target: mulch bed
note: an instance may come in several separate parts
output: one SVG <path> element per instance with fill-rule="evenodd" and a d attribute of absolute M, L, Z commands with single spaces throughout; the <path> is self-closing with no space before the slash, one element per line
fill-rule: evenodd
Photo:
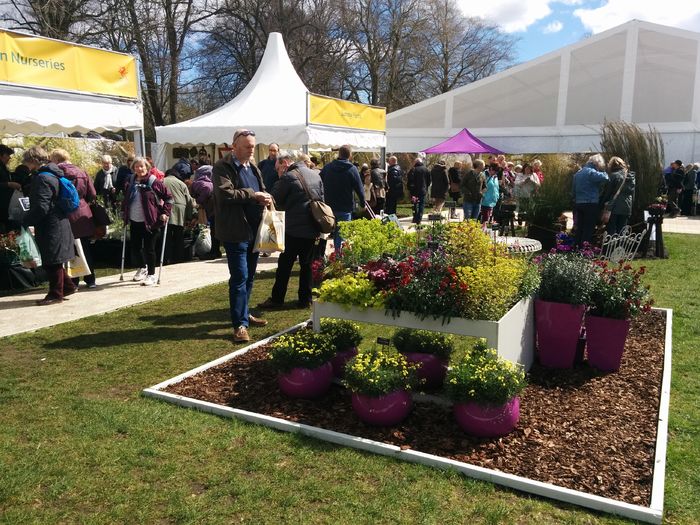
<path fill-rule="evenodd" d="M 482 439 L 468 436 L 454 422 L 450 408 L 432 403 L 415 403 L 411 415 L 401 424 L 392 428 L 375 428 L 360 422 L 352 411 L 349 392 L 335 384 L 328 394 L 317 400 L 295 400 L 283 396 L 277 388 L 275 372 L 266 360 L 266 349 L 258 348 L 167 388 L 167 392 L 374 440 L 520 476 L 634 504 L 649 506 L 662 375 L 665 331 L 665 313 L 653 311 L 638 317 L 632 325 L 619 373 L 603 374 L 583 365 L 567 371 L 553 371 L 534 364 L 529 374 L 529 385 L 521 397 L 521 416 L 517 429 L 504 438 Z"/>

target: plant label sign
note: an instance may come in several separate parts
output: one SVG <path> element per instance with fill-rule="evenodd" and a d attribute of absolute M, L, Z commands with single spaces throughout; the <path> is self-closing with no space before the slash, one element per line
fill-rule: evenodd
<path fill-rule="evenodd" d="M 390 340 L 389 338 L 377 337 L 377 344 L 386 346 L 390 346 Z"/>

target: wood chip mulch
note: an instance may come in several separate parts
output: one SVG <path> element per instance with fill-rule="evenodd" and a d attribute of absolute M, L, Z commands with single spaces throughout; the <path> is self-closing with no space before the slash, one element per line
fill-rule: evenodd
<path fill-rule="evenodd" d="M 278 391 L 275 372 L 266 361 L 266 349 L 258 348 L 167 388 L 168 392 L 366 438 L 520 476 L 634 504 L 649 506 L 663 365 L 665 313 L 653 311 L 637 318 L 632 325 L 619 373 L 603 374 L 583 365 L 567 371 L 550 370 L 535 364 L 529 372 L 529 385 L 521 397 L 521 416 L 517 429 L 504 438 L 482 439 L 467 436 L 454 422 L 450 408 L 429 402 L 415 403 L 411 415 L 401 424 L 392 428 L 375 428 L 360 422 L 352 411 L 349 392 L 334 384 L 329 393 L 317 400 L 296 400 L 285 397 Z"/>

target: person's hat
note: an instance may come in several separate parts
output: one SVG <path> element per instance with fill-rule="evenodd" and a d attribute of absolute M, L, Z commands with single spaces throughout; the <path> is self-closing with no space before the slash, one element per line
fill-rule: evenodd
<path fill-rule="evenodd" d="M 684 165 L 682 161 L 681 160 L 677 160 L 676 159 L 675 164 L 679 166 L 683 166 Z"/>

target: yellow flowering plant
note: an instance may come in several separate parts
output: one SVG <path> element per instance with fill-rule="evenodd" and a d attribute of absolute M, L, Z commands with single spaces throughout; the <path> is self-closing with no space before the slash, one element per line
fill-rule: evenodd
<path fill-rule="evenodd" d="M 375 348 L 361 352 L 346 364 L 345 373 L 343 383 L 347 388 L 353 392 L 375 397 L 385 395 L 398 390 L 406 390 L 411 388 L 415 381 L 415 366 L 408 363 L 403 355 L 396 353 L 390 353 Z"/>
<path fill-rule="evenodd" d="M 336 349 L 328 335 L 311 331 L 307 329 L 303 329 L 291 334 L 285 334 L 274 340 L 268 352 L 270 361 L 277 370 L 284 372 L 288 372 L 297 367 L 313 369 L 324 364 L 334 357 Z"/>
<path fill-rule="evenodd" d="M 524 390 L 527 384 L 523 367 L 499 357 L 496 350 L 487 348 L 484 340 L 480 340 L 463 361 L 448 370 L 445 382 L 445 389 L 449 398 L 456 402 L 476 402 L 488 405 L 503 405 Z"/>
<path fill-rule="evenodd" d="M 357 347 L 362 340 L 362 335 L 360 331 L 360 326 L 356 323 L 348 320 L 340 319 L 322 318 L 320 322 L 321 333 L 327 334 L 338 351 L 342 351 Z"/>
<path fill-rule="evenodd" d="M 347 305 L 356 305 L 364 308 L 375 307 L 380 307 L 384 305 L 384 295 L 376 289 L 374 285 L 365 275 L 349 273 L 337 278 L 328 280 L 323 282 L 318 292 L 320 300 L 328 302 L 332 302 Z"/>

